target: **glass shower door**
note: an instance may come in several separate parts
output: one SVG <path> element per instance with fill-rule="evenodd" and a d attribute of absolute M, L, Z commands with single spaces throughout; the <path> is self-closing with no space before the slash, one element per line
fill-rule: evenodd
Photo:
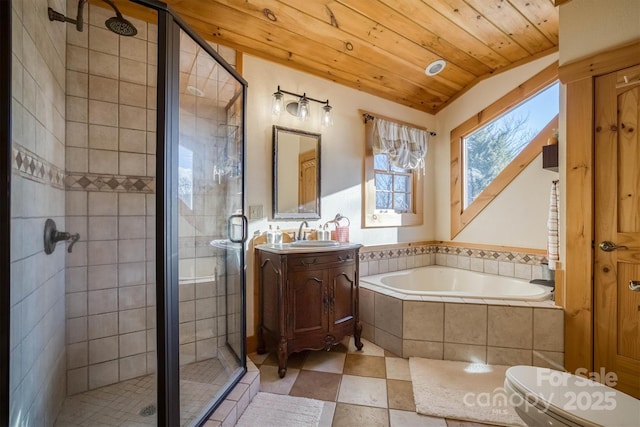
<path fill-rule="evenodd" d="M 223 392 L 244 365 L 242 323 L 244 264 L 243 240 L 245 227 L 243 212 L 243 86 L 211 55 L 185 32 L 180 30 L 180 39 L 178 189 L 179 319 L 180 409 L 181 425 L 188 425 L 199 418 Z"/>

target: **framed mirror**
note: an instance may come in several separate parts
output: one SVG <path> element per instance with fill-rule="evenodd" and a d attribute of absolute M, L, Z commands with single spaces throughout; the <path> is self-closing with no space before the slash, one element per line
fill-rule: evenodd
<path fill-rule="evenodd" d="M 321 135 L 304 131 L 273 125 L 273 219 L 320 219 L 320 149 Z"/>

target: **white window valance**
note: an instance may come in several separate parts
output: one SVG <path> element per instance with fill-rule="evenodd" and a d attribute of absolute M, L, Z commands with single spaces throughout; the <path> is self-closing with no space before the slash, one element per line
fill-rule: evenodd
<path fill-rule="evenodd" d="M 406 169 L 421 170 L 424 174 L 425 166 L 425 159 L 427 152 L 429 133 L 425 130 L 386 120 L 376 117 L 374 121 L 373 138 L 373 142 L 372 146 L 374 154 L 387 154 L 391 164 L 396 167 Z"/>

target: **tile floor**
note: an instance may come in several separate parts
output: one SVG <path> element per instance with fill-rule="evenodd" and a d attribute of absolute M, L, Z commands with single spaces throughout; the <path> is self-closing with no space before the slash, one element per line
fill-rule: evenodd
<path fill-rule="evenodd" d="M 292 354 L 289 358 L 286 376 L 282 379 L 278 378 L 277 357 L 273 352 L 265 355 L 249 354 L 250 358 L 260 370 L 260 391 L 322 400 L 326 402 L 321 421 L 321 427 L 383 426 L 392 427 L 417 427 L 421 426 L 456 427 L 479 427 L 483 424 L 424 416 L 416 414 L 408 360 L 399 357 L 365 340 L 362 351 L 356 351 L 353 340 L 345 341 L 329 351 L 306 351 Z"/>
<path fill-rule="evenodd" d="M 155 413 L 156 389 L 155 375 L 147 375 L 110 385 L 86 392 L 67 397 L 55 423 L 55 427 L 96 427 L 119 426 L 154 426 L 158 424 Z M 188 425 L 209 401 L 228 380 L 229 374 L 218 359 L 210 359 L 182 366 L 180 370 L 181 416 L 181 425 Z"/>

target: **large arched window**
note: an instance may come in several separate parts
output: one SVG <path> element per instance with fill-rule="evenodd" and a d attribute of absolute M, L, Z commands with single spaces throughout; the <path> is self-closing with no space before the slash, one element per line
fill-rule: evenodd
<path fill-rule="evenodd" d="M 558 126 L 559 98 L 559 84 L 557 80 L 557 63 L 554 63 L 456 128 L 451 133 L 451 238 L 455 237 L 482 210 L 540 153 L 542 145 Z"/>

